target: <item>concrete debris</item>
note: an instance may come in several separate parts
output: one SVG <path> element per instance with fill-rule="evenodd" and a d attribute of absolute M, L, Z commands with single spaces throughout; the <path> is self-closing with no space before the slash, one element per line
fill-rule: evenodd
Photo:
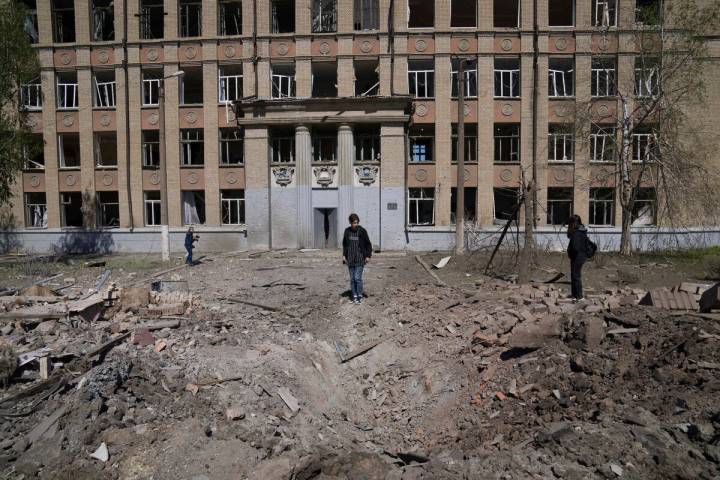
<path fill-rule="evenodd" d="M 235 406 L 227 409 L 226 412 L 226 418 L 229 420 L 237 420 L 244 419 L 246 415 L 244 408 L 240 406 Z"/>
<path fill-rule="evenodd" d="M 436 264 L 432 264 L 435 269 L 441 269 L 445 267 L 447 265 L 451 258 L 450 256 L 449 256 L 441 258 Z"/>
<path fill-rule="evenodd" d="M 299 404 L 297 400 L 290 392 L 288 388 L 282 387 L 277 390 L 278 395 L 280 396 L 290 410 L 295 414 L 300 408 Z"/>
<path fill-rule="evenodd" d="M 109 459 L 109 452 L 106 443 L 102 442 L 99 446 L 89 457 L 94 458 L 103 462 L 107 462 Z"/>
<path fill-rule="evenodd" d="M 653 306 L 665 309 L 674 310 L 693 310 L 697 309 L 697 299 L 691 294 L 681 290 L 664 288 L 657 288 L 649 291 L 640 301 L 640 305 Z"/>

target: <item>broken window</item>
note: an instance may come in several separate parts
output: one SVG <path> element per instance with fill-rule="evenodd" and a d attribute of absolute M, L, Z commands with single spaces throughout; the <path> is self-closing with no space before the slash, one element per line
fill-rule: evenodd
<path fill-rule="evenodd" d="M 98 132 L 94 134 L 94 151 L 95 165 L 98 167 L 117 167 L 117 139 L 116 132 Z"/>
<path fill-rule="evenodd" d="M 636 0 L 636 22 L 646 25 L 658 25 L 661 21 L 662 13 L 661 0 Z"/>
<path fill-rule="evenodd" d="M 574 158 L 574 134 L 570 126 L 561 124 L 550 124 L 548 131 L 548 160 L 552 162 L 572 162 Z"/>
<path fill-rule="evenodd" d="M 464 145 L 464 162 L 477 162 L 477 124 L 473 123 L 466 123 L 464 126 L 464 134 L 465 138 Z M 458 162 L 458 141 L 459 143 L 457 124 L 452 124 L 452 147 L 451 158 L 453 162 Z"/>
<path fill-rule="evenodd" d="M 244 190 L 221 190 L 220 194 L 221 200 L 221 205 L 222 225 L 240 225 L 245 224 L 245 207 Z"/>
<path fill-rule="evenodd" d="M 144 130 L 142 133 L 142 147 L 143 167 L 159 167 L 160 160 L 159 155 L 160 155 L 159 148 L 160 150 L 159 133 L 157 130 Z"/>
<path fill-rule="evenodd" d="M 57 103 L 58 109 L 71 109 L 78 108 L 78 93 L 77 72 L 59 72 L 57 75 Z"/>
<path fill-rule="evenodd" d="M 416 163 L 421 162 L 434 162 L 434 128 L 431 126 L 416 127 L 411 128 L 409 132 L 410 154 L 410 162 Z"/>
<path fill-rule="evenodd" d="M 202 2 L 194 0 L 179 0 L 179 18 L 180 24 L 179 33 L 180 37 L 197 37 L 202 35 Z"/>
<path fill-rule="evenodd" d="M 590 142 L 590 157 L 592 162 L 610 162 L 614 161 L 615 145 L 616 138 L 614 126 L 602 126 L 594 125 L 591 127 Z"/>
<path fill-rule="evenodd" d="M 219 21 L 219 35 L 225 36 L 242 35 L 242 3 L 239 1 L 227 1 L 221 0 L 219 3 L 219 9 L 218 13 Z"/>
<path fill-rule="evenodd" d="M 162 71 L 148 71 L 146 70 L 142 72 L 143 79 L 142 82 L 143 106 L 157 106 L 159 101 L 159 96 L 160 84 L 162 80 Z"/>
<path fill-rule="evenodd" d="M 204 133 L 202 129 L 180 129 L 180 136 L 181 158 L 181 166 L 195 166 L 204 164 Z"/>
<path fill-rule="evenodd" d="M 476 205 L 477 187 L 464 187 L 464 221 L 469 222 L 475 222 L 476 218 Z M 451 194 L 450 217 L 451 224 L 456 224 L 457 189 L 457 187 L 451 187 Z"/>
<path fill-rule="evenodd" d="M 610 226 L 614 224 L 615 215 L 614 206 L 614 200 L 615 192 L 614 188 L 590 188 L 589 193 L 589 224 L 595 226 Z"/>
<path fill-rule="evenodd" d="M 242 64 L 234 64 L 230 65 L 222 65 L 219 70 L 219 103 L 226 103 L 240 100 L 243 96 L 243 75 Z"/>
<path fill-rule="evenodd" d="M 432 28 L 434 25 L 434 0 L 408 0 L 408 28 Z"/>
<path fill-rule="evenodd" d="M 592 58 L 591 85 L 591 95 L 594 97 L 601 97 L 614 96 L 616 92 L 616 62 L 614 58 Z"/>
<path fill-rule="evenodd" d="M 548 18 L 550 27 L 571 27 L 574 25 L 575 11 L 575 4 L 574 0 L 548 0 Z"/>
<path fill-rule="evenodd" d="M 295 65 L 291 63 L 284 63 L 282 64 L 276 64 L 272 65 L 272 98 L 288 98 L 295 97 L 295 93 L 296 89 L 295 84 Z"/>
<path fill-rule="evenodd" d="M 337 97 L 337 64 L 334 62 L 312 62 L 312 97 Z"/>
<path fill-rule="evenodd" d="M 187 67 L 183 69 L 185 73 L 180 79 L 180 104 L 184 105 L 203 104 L 203 77 L 201 68 L 193 67 Z"/>
<path fill-rule="evenodd" d="M 336 0 L 313 0 L 312 17 L 312 33 L 319 33 L 336 32 L 337 28 L 337 9 Z"/>
<path fill-rule="evenodd" d="M 187 225 L 204 224 L 206 219 L 205 214 L 205 191 L 182 191 L 181 195 L 183 210 L 183 224 Z"/>
<path fill-rule="evenodd" d="M 242 164 L 244 156 L 243 130 L 239 128 L 223 128 L 219 130 L 220 154 L 220 165 L 235 165 Z"/>
<path fill-rule="evenodd" d="M 81 192 L 60 192 L 61 216 L 61 223 L 62 227 L 83 227 L 83 214 L 82 209 L 83 205 Z"/>
<path fill-rule="evenodd" d="M 92 5 L 92 39 L 95 41 L 109 41 L 114 40 L 115 36 L 114 25 L 114 0 L 93 0 Z"/>
<path fill-rule="evenodd" d="M 570 58 L 549 58 L 548 83 L 548 95 L 551 97 L 568 97 L 574 95 L 574 59 Z"/>
<path fill-rule="evenodd" d="M 25 225 L 29 228 L 47 228 L 47 209 L 46 192 L 34 192 L 32 193 L 25 193 Z"/>
<path fill-rule="evenodd" d="M 98 225 L 102 227 L 119 227 L 119 197 L 117 191 L 103 191 L 101 192 L 97 192 L 97 205 L 98 207 L 96 213 L 97 215 Z"/>
<path fill-rule="evenodd" d="M 415 225 L 434 225 L 434 188 L 408 188 L 408 224 L 412 226 Z"/>
<path fill-rule="evenodd" d="M 519 4 L 520 0 L 494 0 L 493 8 L 494 24 L 494 28 L 518 28 L 520 21 L 520 11 Z"/>
<path fill-rule="evenodd" d="M 635 92 L 637 97 L 651 97 L 657 95 L 659 91 L 658 63 L 656 59 L 638 58 L 635 63 Z"/>
<path fill-rule="evenodd" d="M 44 143 L 42 134 L 29 134 L 29 140 L 22 147 L 22 154 L 24 163 L 23 167 L 25 170 L 36 169 L 45 169 L 44 147 Z"/>
<path fill-rule="evenodd" d="M 379 4 L 378 0 L 354 0 L 354 30 L 377 30 L 379 27 Z"/>
<path fill-rule="evenodd" d="M 658 156 L 658 135 L 654 128 L 646 125 L 641 125 L 636 127 L 632 134 L 632 142 L 633 146 L 632 155 L 633 155 L 632 160 L 635 162 L 651 162 L 657 160 Z"/>
<path fill-rule="evenodd" d="M 515 98 L 520 96 L 520 62 L 519 58 L 496 58 L 494 62 L 494 85 L 495 97 Z"/>
<path fill-rule="evenodd" d="M 141 0 L 139 17 L 140 23 L 140 33 L 141 39 L 159 39 L 163 38 L 164 32 L 164 4 L 163 0 Z"/>
<path fill-rule="evenodd" d="M 53 41 L 56 43 L 66 43 L 75 42 L 75 24 L 74 5 L 73 0 L 52 0 L 52 7 Z"/>
<path fill-rule="evenodd" d="M 337 130 L 321 129 L 314 129 L 312 133 L 312 158 L 313 162 L 331 162 L 333 163 L 337 161 Z"/>
<path fill-rule="evenodd" d="M 464 91 L 465 98 L 470 98 L 477 97 L 477 64 L 474 62 L 465 62 L 464 75 L 465 80 L 464 85 L 465 90 Z M 459 80 L 458 76 L 460 59 L 452 59 L 452 63 L 451 80 L 452 90 L 451 94 L 453 98 L 457 98 L 459 89 Z"/>
<path fill-rule="evenodd" d="M 59 168 L 80 168 L 80 146 L 79 135 L 76 133 L 62 133 L 58 135 L 58 144 Z"/>
<path fill-rule="evenodd" d="M 295 0 L 272 0 L 271 7 L 272 31 L 274 33 L 293 33 L 295 29 Z"/>
<path fill-rule="evenodd" d="M 42 89 L 39 77 L 21 85 L 20 92 L 20 104 L 21 108 L 29 110 L 40 110 L 42 107 Z"/>
<path fill-rule="evenodd" d="M 114 70 L 104 70 L 102 71 L 97 71 L 94 76 L 94 83 L 95 87 L 94 96 L 94 106 L 104 108 L 115 108 L 116 104 L 116 89 L 115 74 Z"/>
<path fill-rule="evenodd" d="M 271 153 L 271 162 L 285 164 L 290 163 L 294 163 L 295 145 L 295 139 L 293 130 L 288 128 L 276 128 L 271 131 L 270 137 Z"/>
<path fill-rule="evenodd" d="M 39 39 L 38 28 L 37 9 L 35 0 L 24 0 L 22 3 L 24 4 L 25 10 L 24 29 L 31 43 L 38 43 Z"/>
<path fill-rule="evenodd" d="M 652 225 L 656 224 L 656 203 L 656 193 L 655 188 L 649 187 L 641 187 L 634 190 L 634 200 L 631 215 L 633 226 Z"/>
<path fill-rule="evenodd" d="M 144 194 L 145 218 L 145 225 L 150 226 L 161 225 L 161 195 L 160 191 L 145 191 Z"/>
<path fill-rule="evenodd" d="M 375 96 L 379 94 L 379 61 L 375 59 L 373 60 L 358 60 L 354 61 L 355 87 L 355 96 Z"/>
<path fill-rule="evenodd" d="M 451 27 L 476 27 L 476 1 L 460 0 L 452 0 L 451 5 Z"/>
<path fill-rule="evenodd" d="M 417 98 L 434 98 L 434 61 L 431 59 L 424 60 L 412 59 L 408 61 L 408 73 L 409 91 L 411 95 Z"/>
<path fill-rule="evenodd" d="M 496 123 L 494 126 L 494 162 L 520 162 L 520 153 L 519 149 L 520 143 L 520 124 L 512 124 Z"/>
<path fill-rule="evenodd" d="M 516 218 L 517 214 L 517 206 L 520 199 L 521 193 L 519 188 L 499 187 L 493 189 L 494 211 L 494 219 L 504 221 Z"/>
<path fill-rule="evenodd" d="M 617 0 L 592 0 L 592 24 L 596 27 L 615 27 L 617 24 Z"/>
<path fill-rule="evenodd" d="M 559 187 L 547 187 L 547 225 L 565 225 L 572 214 L 573 208 L 573 188 Z"/>
<path fill-rule="evenodd" d="M 355 158 L 356 162 L 376 162 L 381 160 L 380 147 L 380 131 L 379 127 L 357 127 L 354 133 L 355 153 Z"/>

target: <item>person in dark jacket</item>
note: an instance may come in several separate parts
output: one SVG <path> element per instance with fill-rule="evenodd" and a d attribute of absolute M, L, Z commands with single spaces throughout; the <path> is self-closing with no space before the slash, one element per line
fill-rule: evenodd
<path fill-rule="evenodd" d="M 350 276 L 351 296 L 351 303 L 360 304 L 363 298 L 363 282 L 362 278 L 364 266 L 370 259 L 372 255 L 372 245 L 365 229 L 359 225 L 360 220 L 358 215 L 354 213 L 349 216 L 350 226 L 345 229 L 343 240 L 343 263 L 348 266 Z"/>
<path fill-rule="evenodd" d="M 189 227 L 187 231 L 185 236 L 184 245 L 187 251 L 186 264 L 193 265 L 193 256 L 192 258 L 193 253 L 194 243 L 200 238 L 194 234 L 194 227 Z"/>
<path fill-rule="evenodd" d="M 587 259 L 587 246 L 588 240 L 586 227 L 582 223 L 580 216 L 574 214 L 569 220 L 567 234 L 569 241 L 567 251 L 571 264 L 571 294 L 574 299 L 583 299 L 582 274 L 582 268 Z"/>

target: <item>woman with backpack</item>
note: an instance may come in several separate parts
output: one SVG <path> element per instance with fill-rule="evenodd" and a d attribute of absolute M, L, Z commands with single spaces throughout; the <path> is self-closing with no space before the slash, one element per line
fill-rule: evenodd
<path fill-rule="evenodd" d="M 577 215 L 573 215 L 569 220 L 567 234 L 569 241 L 567 251 L 571 264 L 571 293 L 572 297 L 578 300 L 583 298 L 582 275 L 582 268 L 587 259 L 594 255 L 597 248 L 595 244 L 588 239 L 586 227 L 582 223 L 581 218 Z"/>

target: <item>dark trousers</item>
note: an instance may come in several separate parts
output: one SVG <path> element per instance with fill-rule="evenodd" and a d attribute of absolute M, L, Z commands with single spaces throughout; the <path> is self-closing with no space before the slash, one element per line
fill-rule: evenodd
<path fill-rule="evenodd" d="M 363 297 L 363 282 L 362 278 L 363 270 L 364 269 L 363 265 L 359 265 L 355 266 L 349 266 L 350 281 L 351 291 L 352 298 L 358 299 Z"/>
<path fill-rule="evenodd" d="M 585 262 L 585 258 L 578 258 L 571 260 L 571 294 L 573 298 L 579 299 L 583 298 L 582 275 L 582 267 Z"/>
<path fill-rule="evenodd" d="M 193 263 L 192 252 L 193 248 L 192 246 L 188 246 L 186 245 L 185 247 L 188 253 L 187 252 L 186 262 L 187 264 L 191 264 Z"/>

